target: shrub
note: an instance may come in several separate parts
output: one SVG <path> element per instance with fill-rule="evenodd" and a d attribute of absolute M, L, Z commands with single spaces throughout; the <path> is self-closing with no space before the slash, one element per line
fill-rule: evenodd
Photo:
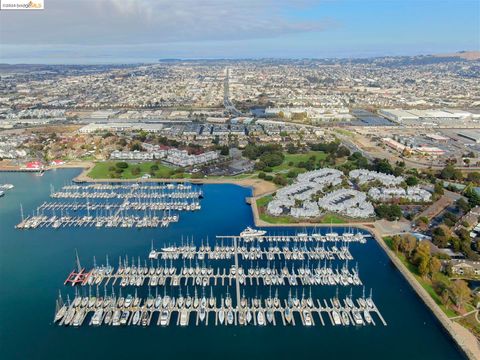
<path fill-rule="evenodd" d="M 284 177 L 280 175 L 277 175 L 273 178 L 273 182 L 278 185 L 285 186 L 288 182 Z"/>
<path fill-rule="evenodd" d="M 117 162 L 116 165 L 117 168 L 120 169 L 125 169 L 129 167 L 128 163 L 124 162 Z"/>
<path fill-rule="evenodd" d="M 296 170 L 293 169 L 291 170 L 287 173 L 287 177 L 289 178 L 293 178 L 297 177 L 298 174 Z"/>
<path fill-rule="evenodd" d="M 131 171 L 132 175 L 139 175 L 141 172 L 141 170 L 139 166 L 136 166 L 132 168 Z"/>

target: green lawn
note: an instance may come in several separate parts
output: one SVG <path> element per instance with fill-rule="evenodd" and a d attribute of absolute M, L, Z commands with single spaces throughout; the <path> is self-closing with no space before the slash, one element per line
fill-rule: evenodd
<path fill-rule="evenodd" d="M 263 210 L 260 214 L 260 219 L 269 223 L 274 224 L 293 224 L 301 222 L 309 222 L 313 225 L 317 223 L 322 224 L 343 224 L 348 223 L 348 221 L 337 216 L 332 214 L 325 215 L 325 216 L 319 219 L 297 219 L 290 216 L 274 216 L 266 213 Z"/>
<path fill-rule="evenodd" d="M 142 162 L 140 163 L 129 163 L 129 167 L 122 172 L 120 176 L 121 179 L 130 179 L 141 178 L 145 174 L 149 174 L 152 165 L 157 164 L 154 162 Z M 93 169 L 89 172 L 88 176 L 94 179 L 108 179 L 113 178 L 109 175 L 113 172 L 109 170 L 111 167 L 115 167 L 116 162 L 110 161 L 100 162 L 96 163 Z M 174 169 L 170 167 L 160 164 L 156 165 L 160 168 L 155 173 L 155 177 L 160 178 L 166 178 L 177 177 L 177 175 L 173 175 Z M 132 174 L 132 169 L 138 166 L 140 169 L 140 173 L 137 175 Z"/>
<path fill-rule="evenodd" d="M 317 161 L 325 159 L 327 155 L 323 152 L 315 151 L 305 153 L 297 154 L 291 154 L 285 153 L 285 158 L 282 164 L 278 166 L 272 168 L 274 172 L 285 170 L 289 170 L 293 168 L 297 167 L 298 163 L 302 162 L 306 162 L 311 156 L 315 156 L 315 161 Z M 293 166 L 288 165 L 292 161 Z"/>
<path fill-rule="evenodd" d="M 260 214 L 260 219 L 266 222 L 273 224 L 293 224 L 299 221 L 289 216 L 273 216 L 268 214 L 264 212 L 263 212 L 261 213 Z"/>
<path fill-rule="evenodd" d="M 273 198 L 272 195 L 268 195 L 261 198 L 257 199 L 256 203 L 258 208 L 262 207 L 262 208 L 268 205 L 268 204 L 272 199 Z"/>
<path fill-rule="evenodd" d="M 345 219 L 337 215 L 333 214 L 327 214 L 322 217 L 321 222 L 324 223 L 330 224 L 330 223 L 334 224 L 338 224 L 347 223 L 349 222 Z"/>

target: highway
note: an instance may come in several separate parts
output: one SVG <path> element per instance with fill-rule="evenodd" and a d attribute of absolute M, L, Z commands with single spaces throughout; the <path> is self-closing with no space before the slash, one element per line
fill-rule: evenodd
<path fill-rule="evenodd" d="M 224 80 L 224 106 L 227 111 L 231 114 L 235 116 L 245 116 L 244 114 L 237 109 L 236 108 L 232 102 L 229 97 L 230 96 L 229 87 L 229 77 L 230 71 L 227 67 L 226 72 L 226 76 Z"/>

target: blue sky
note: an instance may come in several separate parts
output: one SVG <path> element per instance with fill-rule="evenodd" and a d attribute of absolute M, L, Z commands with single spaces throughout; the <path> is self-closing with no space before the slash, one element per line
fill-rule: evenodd
<path fill-rule="evenodd" d="M 45 0 L 45 11 L 0 11 L 0 62 L 51 63 L 98 63 L 155 61 L 160 58 L 257 58 L 266 57 L 287 58 L 364 57 L 388 55 L 405 55 L 455 52 L 461 50 L 480 50 L 480 0 L 224 0 Z"/>

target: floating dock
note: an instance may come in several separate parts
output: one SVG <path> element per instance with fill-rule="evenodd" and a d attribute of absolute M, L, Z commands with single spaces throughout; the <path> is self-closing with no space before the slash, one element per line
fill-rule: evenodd
<path fill-rule="evenodd" d="M 253 326 L 301 325 L 306 326 L 366 326 L 387 325 L 371 295 L 366 298 L 364 288 L 362 297 L 352 297 L 352 288 L 363 286 L 357 264 L 352 265 L 353 257 L 349 250 L 350 243 L 354 243 L 360 246 L 366 242 L 364 234 L 300 234 L 285 236 L 269 236 L 262 233 L 251 236 L 218 236 L 211 247 L 207 241 L 196 247 L 191 239 L 180 245 L 167 246 L 159 250 L 152 248 L 147 259 L 119 257 L 117 269 L 109 264 L 108 257 L 106 265 L 98 266 L 94 258 L 94 268 L 87 270 L 81 267 L 77 255 L 77 268 L 68 275 L 64 284 L 76 288 L 73 302 L 57 300 L 55 323 L 67 326 L 81 326 L 87 318 L 88 324 L 94 326 L 147 326 L 155 324 L 159 326 L 177 325 Z M 312 287 L 336 287 L 336 296 L 327 298 L 312 297 Z M 244 291 L 253 287 L 270 290 L 268 297 L 245 296 Z M 340 297 L 337 290 L 341 287 L 350 289 L 350 295 Z M 215 295 L 213 289 L 227 286 L 227 294 Z M 288 289 L 288 296 L 278 296 L 278 289 Z M 148 290 L 148 297 L 137 296 L 137 291 L 145 291 L 145 286 Z M 134 290 L 135 295 L 122 296 L 122 289 L 128 292 Z M 205 295 L 205 290 L 210 286 L 210 296 Z M 103 296 L 98 295 L 101 287 L 105 290 Z M 96 296 L 92 296 L 92 287 L 96 287 Z M 89 296 L 79 295 L 87 289 Z M 195 291 L 193 296 L 188 295 L 189 289 Z M 107 295 L 107 287 L 111 287 L 111 293 Z M 309 295 L 305 295 L 305 289 L 309 289 Z M 186 287 L 186 295 L 181 294 Z M 272 295 L 273 285 L 276 294 Z"/>
<path fill-rule="evenodd" d="M 179 212 L 200 210 L 203 191 L 190 184 L 145 185 L 134 184 L 124 185 L 96 184 L 72 185 L 65 186 L 59 191 L 54 191 L 52 186 L 50 197 L 58 201 L 50 202 L 45 202 L 36 209 L 33 214 L 25 217 L 21 208 L 21 222 L 15 227 L 19 229 L 82 227 L 113 228 L 117 227 L 128 228 L 143 228 L 166 227 L 179 221 L 180 217 Z"/>

